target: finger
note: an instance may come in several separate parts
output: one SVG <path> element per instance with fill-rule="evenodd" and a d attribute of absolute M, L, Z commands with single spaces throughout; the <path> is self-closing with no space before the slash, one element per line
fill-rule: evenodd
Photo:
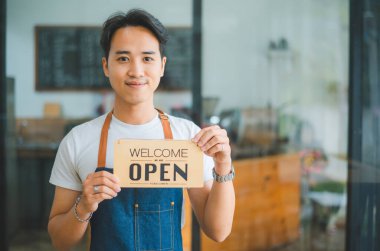
<path fill-rule="evenodd" d="M 102 185 L 98 186 L 93 186 L 96 187 L 97 187 L 97 191 L 94 190 L 93 192 L 94 194 L 103 193 L 107 194 L 113 197 L 116 197 L 117 196 L 117 192 L 116 192 L 112 189 L 106 186 L 101 186 Z"/>
<path fill-rule="evenodd" d="M 207 153 L 208 155 L 213 156 L 218 152 L 229 152 L 230 150 L 230 146 L 227 144 L 217 144 L 215 145 L 208 150 Z"/>
<path fill-rule="evenodd" d="M 221 129 L 221 134 L 225 136 L 227 136 L 227 131 L 226 130 L 221 128 L 220 131 Z"/>
<path fill-rule="evenodd" d="M 110 188 L 115 192 L 119 192 L 121 189 L 119 185 L 120 184 L 115 183 L 106 177 L 103 176 L 95 177 L 95 175 L 89 179 L 85 180 L 85 181 L 83 184 L 83 193 L 86 195 L 92 195 L 94 192 L 94 186 L 98 186 L 102 185 L 106 186 Z"/>
<path fill-rule="evenodd" d="M 120 182 L 118 178 L 119 177 L 117 177 L 113 174 L 109 172 L 105 171 L 100 171 L 95 173 L 94 172 L 93 177 L 105 177 L 109 179 L 115 183 L 119 183 Z"/>
<path fill-rule="evenodd" d="M 214 125 L 214 126 L 207 127 L 202 129 L 193 137 L 192 141 L 196 143 L 198 143 L 199 139 L 207 132 L 211 130 L 219 128 L 219 126 L 218 125 Z"/>
<path fill-rule="evenodd" d="M 92 187 L 96 185 L 101 186 L 106 186 L 115 191 L 115 192 L 119 192 L 121 190 L 120 185 L 107 177 L 101 176 L 97 177 L 94 177 L 88 185 L 88 186 L 92 186 Z"/>
<path fill-rule="evenodd" d="M 224 144 L 229 142 L 228 138 L 224 136 L 217 135 L 212 138 L 203 146 L 201 148 L 202 151 L 207 151 L 211 148 L 217 144 Z"/>
<path fill-rule="evenodd" d="M 94 173 L 89 174 L 85 180 L 84 180 L 82 184 L 83 190 L 83 195 L 92 194 L 87 191 L 89 189 L 86 189 L 90 186 L 94 186 L 92 184 L 92 180 L 93 174 Z"/>
<path fill-rule="evenodd" d="M 223 133 L 221 129 L 219 128 L 215 128 L 210 130 L 209 130 L 204 133 L 199 140 L 197 144 L 198 144 L 199 147 L 202 147 L 212 139 L 213 137 L 218 136 L 223 136 Z"/>
<path fill-rule="evenodd" d="M 83 194 L 83 202 L 86 206 L 86 207 L 92 211 L 98 206 L 95 206 L 104 200 L 108 200 L 113 198 L 116 197 L 109 194 L 112 190 L 108 188 L 108 193 L 104 192 L 94 193 L 94 192 L 87 194 Z M 103 191 L 106 189 L 102 189 Z M 100 187 L 99 188 L 100 190 Z"/>

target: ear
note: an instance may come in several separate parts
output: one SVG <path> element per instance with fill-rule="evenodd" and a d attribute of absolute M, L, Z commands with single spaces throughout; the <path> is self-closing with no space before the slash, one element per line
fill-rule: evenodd
<path fill-rule="evenodd" d="M 164 56 L 162 59 L 162 64 L 161 73 L 161 77 L 163 77 L 164 76 L 165 66 L 167 58 Z"/>
<path fill-rule="evenodd" d="M 107 77 L 109 77 L 108 65 L 107 60 L 105 57 L 102 57 L 102 63 L 104 75 Z"/>

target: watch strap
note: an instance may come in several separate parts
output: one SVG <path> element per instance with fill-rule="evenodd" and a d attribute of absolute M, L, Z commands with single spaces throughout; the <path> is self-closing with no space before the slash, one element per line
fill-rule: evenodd
<path fill-rule="evenodd" d="M 216 173 L 215 168 L 212 169 L 212 172 L 214 180 L 218 182 L 219 183 L 223 183 L 228 181 L 232 181 L 234 179 L 235 175 L 234 167 L 232 166 L 231 165 L 231 169 L 230 173 L 229 173 L 225 175 L 220 175 Z"/>

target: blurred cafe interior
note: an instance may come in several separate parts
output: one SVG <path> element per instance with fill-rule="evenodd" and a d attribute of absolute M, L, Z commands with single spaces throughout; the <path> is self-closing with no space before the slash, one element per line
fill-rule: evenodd
<path fill-rule="evenodd" d="M 233 228 L 229 237 L 223 243 L 215 243 L 203 234 L 194 218 L 185 190 L 186 224 L 182 231 L 184 250 L 267 251 L 371 251 L 380 250 L 380 186 L 380 95 L 379 60 L 380 2 L 373 0 L 242 0 L 238 1 L 218 0 L 161 0 L 131 1 L 72 0 L 60 1 L 38 0 L 1 0 L 1 82 L 1 128 L 0 162 L 1 191 L 0 250 L 20 251 L 25 250 L 37 251 L 54 250 L 46 230 L 54 191 L 49 179 L 56 153 L 61 140 L 74 126 L 94 118 L 112 109 L 113 93 L 101 69 L 102 54 L 99 43 L 101 25 L 111 13 L 141 7 L 159 18 L 169 30 L 170 38 L 166 51 L 168 59 L 166 71 L 155 97 L 155 105 L 170 114 L 195 121 L 201 127 L 217 124 L 226 129 L 231 140 L 233 164 L 237 173 L 234 182 L 236 196 L 236 207 Z M 88 237 L 83 242 L 76 250 L 88 250 Z"/>

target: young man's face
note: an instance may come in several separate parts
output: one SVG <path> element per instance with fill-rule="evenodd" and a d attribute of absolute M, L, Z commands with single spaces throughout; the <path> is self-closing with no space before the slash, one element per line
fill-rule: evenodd
<path fill-rule="evenodd" d="M 111 43 L 108 61 L 104 58 L 102 59 L 104 73 L 109 79 L 112 87 L 116 93 L 115 98 L 116 104 L 122 102 L 128 105 L 137 105 L 143 103 L 153 103 L 153 94 L 159 85 L 160 79 L 163 75 L 166 61 L 165 57 L 162 58 L 159 50 L 159 43 L 156 37 L 146 28 L 138 26 L 128 26 L 130 27 L 120 28 L 114 34 Z"/>

